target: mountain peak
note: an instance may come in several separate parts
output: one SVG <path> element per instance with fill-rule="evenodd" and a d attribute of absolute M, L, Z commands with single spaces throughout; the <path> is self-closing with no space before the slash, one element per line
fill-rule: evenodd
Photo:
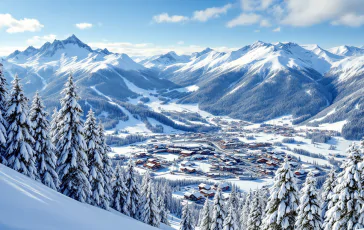
<path fill-rule="evenodd" d="M 266 43 L 262 41 L 258 40 L 259 41 L 255 41 L 251 46 L 251 48 L 256 48 L 266 46 L 271 44 Z"/>

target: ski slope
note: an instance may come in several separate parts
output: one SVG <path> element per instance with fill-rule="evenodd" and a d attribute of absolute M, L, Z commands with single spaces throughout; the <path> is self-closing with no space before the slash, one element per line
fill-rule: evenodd
<path fill-rule="evenodd" d="M 108 211 L 86 204 L 81 203 L 65 196 L 1 164 L 0 165 L 0 230 L 65 230 L 63 229 L 71 230 L 104 230 L 115 229 L 138 230 L 151 230 L 155 228 L 133 219 L 119 213 L 114 210 Z M 173 229 L 164 224 L 161 229 Z"/>

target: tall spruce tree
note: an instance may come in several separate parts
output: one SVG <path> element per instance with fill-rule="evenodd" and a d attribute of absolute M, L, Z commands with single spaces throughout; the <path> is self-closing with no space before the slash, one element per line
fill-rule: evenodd
<path fill-rule="evenodd" d="M 160 222 L 169 226 L 170 224 L 168 220 L 168 210 L 167 210 L 164 197 L 160 196 L 158 198 L 157 204 L 158 202 L 158 209 L 160 212 Z"/>
<path fill-rule="evenodd" d="M 139 215 L 138 209 L 139 207 L 139 190 L 138 185 L 136 181 L 135 169 L 133 168 L 135 167 L 133 161 L 129 159 L 125 175 L 125 184 L 127 189 L 126 202 L 126 207 L 125 214 L 133 218 L 138 219 Z"/>
<path fill-rule="evenodd" d="M 100 207 L 104 209 L 108 210 L 109 206 L 109 201 L 105 194 L 104 190 L 105 184 L 103 172 L 104 167 L 102 158 L 103 158 L 102 151 L 103 153 L 102 145 L 99 136 L 99 130 L 97 124 L 96 119 L 91 108 L 88 113 L 86 122 L 85 123 L 85 141 L 87 148 L 86 153 L 88 157 L 89 163 L 88 161 L 89 175 L 89 180 L 91 187 L 91 194 L 89 198 L 89 204 Z"/>
<path fill-rule="evenodd" d="M 219 186 L 216 193 L 214 197 L 213 204 L 212 216 L 211 225 L 211 230 L 222 230 L 223 228 L 224 218 L 225 220 L 226 215 L 223 208 L 224 203 L 222 195 L 222 190 L 220 186 Z"/>
<path fill-rule="evenodd" d="M 77 101 L 79 98 L 77 93 L 77 89 L 74 83 L 72 75 L 70 75 L 65 85 L 65 89 L 61 92 L 64 96 L 61 100 L 61 108 L 58 113 L 59 130 L 56 138 L 58 139 L 56 147 L 59 157 L 57 161 L 57 172 L 61 182 L 59 191 L 65 195 L 81 202 L 86 202 L 91 192 L 91 187 L 88 178 L 88 158 L 85 152 L 87 148 L 84 139 L 84 131 L 81 116 L 83 111 L 82 111 L 81 107 Z"/>
<path fill-rule="evenodd" d="M 126 193 L 127 188 L 126 188 L 123 176 L 123 173 L 119 164 L 116 167 L 114 179 L 112 186 L 113 193 L 112 194 L 112 200 L 111 207 L 120 212 L 125 214 L 126 205 L 126 201 L 127 191 Z"/>
<path fill-rule="evenodd" d="M 300 193 L 300 204 L 298 210 L 298 214 L 296 219 L 296 223 L 295 225 L 297 230 L 322 230 L 322 222 L 318 197 L 317 187 L 316 189 L 317 184 L 316 180 L 312 171 L 307 174 L 306 180 Z"/>
<path fill-rule="evenodd" d="M 50 134 L 51 140 L 54 146 L 58 145 L 57 144 L 58 138 L 59 124 L 58 117 L 58 113 L 57 108 L 54 108 L 51 120 L 50 127 Z"/>
<path fill-rule="evenodd" d="M 103 126 L 101 122 L 99 122 L 98 129 L 100 141 L 102 159 L 103 167 L 103 175 L 105 184 L 104 188 L 105 196 L 108 200 L 110 204 L 112 200 L 112 194 L 113 194 L 111 181 L 114 173 L 114 170 L 112 166 L 112 162 L 108 154 L 110 151 L 111 153 L 111 149 L 106 143 L 105 135 Z"/>
<path fill-rule="evenodd" d="M 1 63 L 0 64 L 0 163 L 7 165 L 6 157 L 5 156 L 6 149 L 7 135 L 7 128 L 8 124 L 6 120 L 7 104 L 7 95 L 8 97 L 7 88 L 7 84 L 6 79 L 3 73 L 3 67 Z"/>
<path fill-rule="evenodd" d="M 321 206 L 321 217 L 324 221 L 327 210 L 332 207 L 332 203 L 331 198 L 334 193 L 334 189 L 336 184 L 336 177 L 335 170 L 336 169 L 332 168 L 327 176 L 327 177 L 322 187 L 322 191 L 321 198 L 322 201 Z"/>
<path fill-rule="evenodd" d="M 8 109 L 6 115 L 8 123 L 7 132 L 7 137 L 8 137 L 6 150 L 5 155 L 7 161 L 7 165 L 11 168 L 23 174 L 28 176 L 33 179 L 39 179 L 38 175 L 37 170 L 35 166 L 35 158 L 34 151 L 32 147 L 35 139 L 31 136 L 32 124 L 28 116 L 29 111 L 27 106 L 28 100 L 25 96 L 22 89 L 18 75 L 16 75 L 12 83 L 13 85 L 11 93 L 9 98 L 8 105 Z"/>
<path fill-rule="evenodd" d="M 155 227 L 159 227 L 160 225 L 160 218 L 158 206 L 157 201 L 157 199 L 154 193 L 154 190 L 151 179 L 145 186 L 146 188 L 143 205 L 140 207 L 142 210 L 141 216 L 141 220 L 145 223 Z"/>
<path fill-rule="evenodd" d="M 180 226 L 179 230 L 195 230 L 194 225 L 191 212 L 190 212 L 188 204 L 185 204 L 183 208 L 181 222 L 180 221 Z"/>
<path fill-rule="evenodd" d="M 200 230 L 210 230 L 211 226 L 210 209 L 209 199 L 206 199 L 203 208 L 201 209 L 200 222 L 200 226 L 199 224 Z"/>
<path fill-rule="evenodd" d="M 234 210 L 234 205 L 230 204 L 227 216 L 224 221 L 224 225 L 223 229 L 226 230 L 237 230 L 239 229 L 238 224 L 238 219 L 236 214 L 236 210 Z"/>
<path fill-rule="evenodd" d="M 326 213 L 326 216 L 324 230 L 339 229 L 359 229 L 364 227 L 364 213 L 362 208 L 364 203 L 363 196 L 363 155 L 357 145 L 352 145 L 348 151 L 348 160 L 344 163 L 342 172 L 338 174 L 337 180 L 337 184 L 334 189 L 334 193 L 331 198 L 333 205 Z"/>
<path fill-rule="evenodd" d="M 251 189 L 247 195 L 246 193 L 245 200 L 245 201 L 241 211 L 240 220 L 240 226 L 242 229 L 246 229 L 247 227 L 248 219 L 250 212 L 250 208 L 251 200 L 253 196 Z"/>
<path fill-rule="evenodd" d="M 247 226 L 246 230 L 260 230 L 262 225 L 262 217 L 263 219 L 261 204 L 261 195 L 259 191 L 260 190 L 258 190 L 253 193 L 252 201 L 250 207 L 250 212 L 248 217 Z"/>
<path fill-rule="evenodd" d="M 148 169 L 143 176 L 140 188 L 141 190 L 139 198 L 139 206 L 143 208 L 140 208 L 139 211 L 139 217 L 138 219 L 144 222 L 145 211 L 143 207 L 145 207 L 147 202 L 147 196 L 149 188 L 149 184 L 151 181 L 150 171 Z M 149 205 L 146 206 L 149 207 Z M 149 210 L 148 208 L 147 211 Z M 148 214 L 147 215 L 148 217 Z"/>
<path fill-rule="evenodd" d="M 32 128 L 31 133 L 35 141 L 33 145 L 33 149 L 36 157 L 36 166 L 39 176 L 41 182 L 45 185 L 55 190 L 58 190 L 59 184 L 58 175 L 56 171 L 56 165 L 57 159 L 55 153 L 55 148 L 52 143 L 49 134 L 49 123 L 47 119 L 48 114 L 45 110 L 45 107 L 37 91 L 34 97 L 31 108 L 30 113 L 30 119 L 32 123 Z"/>
<path fill-rule="evenodd" d="M 264 229 L 271 230 L 277 230 L 286 229 L 293 230 L 297 213 L 298 203 L 298 191 L 295 178 L 293 174 L 287 157 L 281 167 L 277 171 L 274 179 L 274 183 L 270 191 L 270 196 L 268 200 L 265 217 L 263 221 Z"/>

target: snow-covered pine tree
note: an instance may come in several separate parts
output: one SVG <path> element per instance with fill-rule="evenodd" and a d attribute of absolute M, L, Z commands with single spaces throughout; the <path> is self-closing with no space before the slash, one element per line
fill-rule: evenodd
<path fill-rule="evenodd" d="M 7 95 L 8 97 L 7 90 L 7 84 L 6 79 L 3 73 L 3 67 L 1 63 L 0 64 L 0 163 L 7 165 L 6 157 L 5 156 L 6 147 L 7 135 L 7 126 L 8 124 L 6 120 L 7 102 Z"/>
<path fill-rule="evenodd" d="M 5 155 L 6 151 L 7 133 L 6 126 L 7 128 L 7 122 L 5 118 L 4 118 L 2 113 L 0 110 L 0 163 L 6 165 L 7 165 L 7 161 Z"/>
<path fill-rule="evenodd" d="M 138 210 L 139 204 L 139 190 L 138 185 L 136 181 L 136 177 L 134 167 L 134 163 L 130 158 L 129 160 L 125 175 L 125 183 L 127 190 L 126 203 L 124 211 L 125 214 L 133 218 L 137 219 L 139 216 Z"/>
<path fill-rule="evenodd" d="M 236 210 L 234 209 L 234 205 L 230 204 L 227 216 L 224 221 L 223 226 L 224 226 L 223 229 L 226 230 L 237 230 L 239 229 L 238 224 L 238 219 L 236 214 Z"/>
<path fill-rule="evenodd" d="M 147 197 L 148 192 L 149 188 L 149 184 L 151 180 L 151 178 L 149 170 L 147 170 L 143 176 L 140 188 L 141 190 L 139 198 L 139 206 L 141 207 L 139 210 L 139 217 L 138 219 L 144 222 L 144 216 L 149 216 L 149 214 L 144 213 L 148 211 L 149 211 L 149 206 L 145 204 L 148 202 Z M 147 208 L 145 211 L 144 207 L 146 206 Z"/>
<path fill-rule="evenodd" d="M 36 166 L 39 176 L 40 181 L 45 185 L 55 190 L 58 190 L 59 183 L 58 176 L 56 169 L 56 165 L 57 159 L 55 153 L 55 148 L 52 143 L 49 134 L 49 123 L 47 119 L 48 114 L 45 110 L 45 107 L 37 91 L 31 104 L 30 119 L 32 126 L 31 134 L 35 141 L 33 147 L 34 153 L 36 157 Z"/>
<path fill-rule="evenodd" d="M 61 108 L 58 114 L 59 130 L 56 138 L 58 139 L 56 149 L 59 155 L 57 162 L 57 172 L 61 182 L 59 191 L 65 195 L 81 202 L 86 202 L 91 192 L 91 187 L 88 178 L 88 159 L 85 152 L 87 148 L 84 139 L 84 131 L 81 116 L 83 111 L 77 101 L 79 98 L 77 94 L 77 89 L 74 83 L 72 75 L 70 75 L 62 93 L 65 96 L 61 100 Z"/>
<path fill-rule="evenodd" d="M 58 137 L 59 126 L 58 117 L 58 113 L 57 108 L 54 108 L 51 120 L 50 127 L 50 132 L 51 140 L 55 147 L 57 145 Z"/>
<path fill-rule="evenodd" d="M 274 179 L 274 183 L 271 188 L 266 210 L 265 217 L 263 221 L 264 229 L 269 230 L 287 229 L 292 230 L 294 229 L 295 219 L 297 214 L 298 202 L 298 191 L 295 178 L 293 174 L 287 157 L 281 167 L 277 171 Z"/>
<path fill-rule="evenodd" d="M 140 206 L 141 210 L 142 208 L 141 220 L 145 223 L 155 227 L 159 227 L 160 225 L 160 218 L 158 206 L 156 197 L 153 190 L 154 190 L 151 179 L 149 182 L 145 185 L 146 193 L 144 199 L 143 206 Z"/>
<path fill-rule="evenodd" d="M 250 212 L 248 217 L 247 226 L 246 230 L 260 230 L 262 226 L 262 217 L 261 199 L 261 195 L 259 191 L 260 190 L 254 191 L 250 207 Z"/>
<path fill-rule="evenodd" d="M 210 209 L 209 199 L 206 199 L 203 207 L 200 212 L 201 212 L 200 217 L 200 224 L 199 226 L 200 230 L 210 230 L 211 226 Z"/>
<path fill-rule="evenodd" d="M 191 212 L 190 212 L 188 204 L 185 204 L 183 208 L 181 221 L 180 224 L 180 229 L 178 230 L 195 230 L 194 225 Z"/>
<path fill-rule="evenodd" d="M 327 177 L 322 187 L 322 192 L 321 197 L 322 201 L 321 206 L 321 217 L 324 221 L 327 210 L 332 207 L 332 205 L 331 198 L 334 193 L 334 188 L 336 184 L 336 177 L 335 170 L 336 169 L 332 168 L 327 176 Z"/>
<path fill-rule="evenodd" d="M 123 176 L 123 173 L 119 164 L 118 166 L 117 164 L 114 176 L 115 180 L 113 181 L 112 188 L 113 191 L 112 196 L 112 200 L 111 207 L 118 211 L 122 213 L 124 213 L 124 207 L 126 203 L 126 197 L 127 193 L 126 192 L 127 188 L 126 188 Z"/>
<path fill-rule="evenodd" d="M 8 137 L 6 150 L 5 155 L 7 161 L 7 165 L 11 168 L 23 174 L 28 176 L 33 179 L 39 179 L 38 175 L 37 170 L 35 166 L 35 160 L 34 151 L 32 147 L 34 139 L 31 135 L 32 124 L 28 116 L 28 105 L 27 107 L 28 100 L 25 96 L 22 89 L 18 75 L 16 75 L 12 83 L 13 85 L 11 93 L 9 98 L 8 105 L 8 109 L 6 114 L 6 118 L 8 122 L 7 133 L 7 137 Z"/>
<path fill-rule="evenodd" d="M 259 197 L 261 210 L 262 214 L 262 219 L 264 218 L 266 206 L 267 206 L 267 200 L 269 196 L 269 190 L 266 188 L 262 188 L 258 190 Z"/>
<path fill-rule="evenodd" d="M 333 205 L 326 213 L 324 228 L 325 230 L 338 229 L 359 229 L 364 227 L 364 213 L 362 207 L 364 202 L 363 197 L 363 190 L 362 186 L 363 176 L 363 155 L 360 151 L 357 145 L 353 144 L 349 149 L 347 154 L 348 156 L 346 161 L 343 166 L 344 167 L 342 172 L 338 174 L 337 180 L 337 184 L 334 189 L 334 193 L 331 198 Z"/>
<path fill-rule="evenodd" d="M 318 197 L 318 194 L 316 186 L 317 184 L 316 179 L 312 171 L 307 174 L 306 180 L 300 193 L 300 202 L 298 210 L 298 214 L 296 219 L 296 223 L 295 225 L 297 230 L 322 230 L 322 222 Z"/>
<path fill-rule="evenodd" d="M 104 128 L 101 122 L 99 122 L 98 129 L 100 141 L 103 166 L 103 175 L 105 183 L 104 189 L 105 195 L 105 196 L 108 200 L 110 204 L 112 200 L 112 194 L 113 194 L 111 182 L 114 172 L 114 170 L 112 166 L 112 162 L 109 156 L 108 155 L 109 152 L 111 152 L 111 148 L 106 144 L 106 140 L 104 130 Z"/>
<path fill-rule="evenodd" d="M 250 213 L 250 206 L 253 195 L 251 189 L 247 195 L 246 193 L 245 200 L 241 213 L 240 218 L 240 226 L 242 229 L 246 229 L 247 227 L 248 218 Z"/>
<path fill-rule="evenodd" d="M 108 210 L 109 206 L 109 200 L 105 196 L 104 190 L 105 184 L 103 173 L 104 168 L 102 158 L 102 151 L 103 151 L 101 143 L 99 136 L 99 130 L 97 124 L 96 119 L 91 108 L 88 113 L 87 118 L 85 124 L 85 141 L 87 148 L 86 153 L 88 157 L 89 163 L 88 161 L 89 175 L 89 180 L 91 187 L 91 194 L 89 198 L 89 204 L 100 207 L 104 209 Z"/>
<path fill-rule="evenodd" d="M 223 200 L 221 187 L 219 186 L 216 193 L 214 197 L 213 204 L 212 216 L 211 223 L 211 230 L 222 230 L 223 228 L 224 218 L 225 220 L 226 215 L 223 208 L 224 202 Z"/>
<path fill-rule="evenodd" d="M 232 188 L 229 198 L 228 202 L 228 206 L 231 206 L 232 205 L 235 212 L 237 212 L 239 207 L 239 200 L 237 196 L 236 187 L 234 186 L 232 186 Z"/>
<path fill-rule="evenodd" d="M 165 201 L 164 197 L 160 196 L 158 198 L 157 204 L 158 202 L 158 208 L 160 212 L 160 222 L 169 226 L 170 224 L 168 220 L 168 210 L 166 208 Z"/>

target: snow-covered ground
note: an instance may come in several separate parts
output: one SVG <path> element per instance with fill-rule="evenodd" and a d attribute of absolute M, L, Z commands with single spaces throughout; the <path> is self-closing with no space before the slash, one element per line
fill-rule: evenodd
<path fill-rule="evenodd" d="M 125 216 L 114 210 L 108 211 L 86 204 L 81 203 L 65 196 L 1 164 L 0 165 L 0 230 L 28 230 L 59 230 L 79 230 L 83 229 L 92 230 L 116 229 L 139 230 L 151 230 L 155 228 Z M 170 227 L 163 225 L 161 229 L 171 229 Z"/>

